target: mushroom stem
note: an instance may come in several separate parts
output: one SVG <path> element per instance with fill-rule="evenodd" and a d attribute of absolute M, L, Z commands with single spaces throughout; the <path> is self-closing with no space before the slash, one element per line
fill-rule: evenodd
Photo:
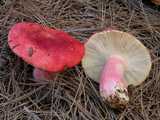
<path fill-rule="evenodd" d="M 127 90 L 127 86 L 123 79 L 123 76 L 126 65 L 125 61 L 122 57 L 117 55 L 113 55 L 107 60 L 102 71 L 100 78 L 100 93 L 103 98 L 109 102 L 110 102 L 111 106 L 116 108 L 119 107 L 121 108 L 122 107 L 126 106 L 127 102 L 128 104 L 129 99 Z"/>
<path fill-rule="evenodd" d="M 52 80 L 54 77 L 55 73 L 53 73 L 46 71 L 36 68 L 34 68 L 33 75 L 34 78 L 39 81 Z"/>

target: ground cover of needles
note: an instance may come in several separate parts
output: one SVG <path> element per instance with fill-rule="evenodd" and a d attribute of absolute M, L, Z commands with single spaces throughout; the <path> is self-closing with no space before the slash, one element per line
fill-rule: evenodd
<path fill-rule="evenodd" d="M 140 0 L 130 0 L 129 2 L 126 0 L 1 0 L 0 3 L 0 120 L 118 120 L 158 120 L 160 117 L 160 61 L 159 57 L 160 53 L 160 13 L 155 9 L 153 9 L 146 5 Z M 119 111 L 111 109 L 101 98 L 98 91 L 98 84 L 86 76 L 81 65 L 79 65 L 71 69 L 67 69 L 63 72 L 56 75 L 55 80 L 48 83 L 36 83 L 32 77 L 32 73 L 33 67 L 24 62 L 24 61 L 12 53 L 7 44 L 7 37 L 9 28 L 14 24 L 21 21 L 37 22 L 41 24 L 49 26 L 53 28 L 59 28 L 69 33 L 82 42 L 85 42 L 93 33 L 104 30 L 108 27 L 129 32 L 137 37 L 149 50 L 152 57 L 152 69 L 150 75 L 144 83 L 138 87 L 130 86 L 129 89 L 130 103 L 124 111 Z"/>

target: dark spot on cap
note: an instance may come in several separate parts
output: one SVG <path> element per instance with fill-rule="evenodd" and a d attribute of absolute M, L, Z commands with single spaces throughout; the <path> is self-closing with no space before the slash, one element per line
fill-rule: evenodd
<path fill-rule="evenodd" d="M 31 57 L 32 57 L 33 53 L 33 48 L 31 47 L 29 48 L 28 49 L 28 56 Z"/>

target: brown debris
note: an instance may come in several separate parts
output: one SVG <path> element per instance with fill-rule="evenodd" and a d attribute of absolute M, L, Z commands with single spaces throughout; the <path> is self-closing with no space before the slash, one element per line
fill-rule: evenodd
<path fill-rule="evenodd" d="M 160 5 L 160 0 L 151 0 L 151 2 L 157 5 Z"/>

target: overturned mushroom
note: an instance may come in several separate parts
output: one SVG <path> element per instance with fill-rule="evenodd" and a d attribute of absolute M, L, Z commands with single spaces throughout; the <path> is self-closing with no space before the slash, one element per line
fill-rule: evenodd
<path fill-rule="evenodd" d="M 84 54 L 84 45 L 66 33 L 62 31 L 49 28 L 50 27 L 40 25 L 40 24 L 35 23 L 23 22 L 22 23 L 18 23 L 16 24 L 10 29 L 8 37 L 8 43 L 13 52 L 23 59 L 23 60 L 32 65 L 36 68 L 33 73 L 35 78 L 38 79 L 44 79 L 44 78 L 48 79 L 52 79 L 53 74 L 62 71 L 66 68 L 70 68 L 78 64 L 81 60 Z"/>
<path fill-rule="evenodd" d="M 82 64 L 85 71 L 88 76 L 94 80 L 100 83 L 99 90 L 100 88 L 100 93 L 103 98 L 108 101 L 113 108 L 124 108 L 127 104 L 129 100 L 129 98 L 127 90 L 127 86 L 130 85 L 135 85 L 135 86 L 140 84 L 145 80 L 148 75 L 151 68 L 151 58 L 149 53 L 142 43 L 133 36 L 125 32 L 123 32 L 116 30 L 107 30 L 109 31 L 105 31 L 97 33 L 90 37 L 90 38 L 85 45 L 86 53 L 82 61 Z"/>

